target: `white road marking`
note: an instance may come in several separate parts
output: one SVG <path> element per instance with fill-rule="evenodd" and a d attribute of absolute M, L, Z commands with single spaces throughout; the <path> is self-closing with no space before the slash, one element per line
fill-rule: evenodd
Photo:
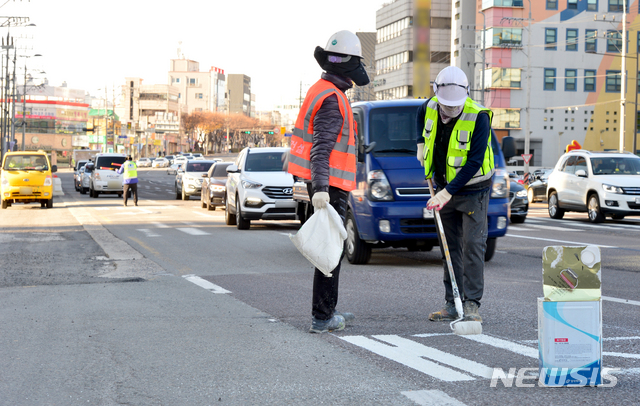
<path fill-rule="evenodd" d="M 515 226 L 509 225 L 508 227 L 508 231 L 516 231 L 520 232 L 535 231 L 531 228 L 528 228 Z"/>
<path fill-rule="evenodd" d="M 420 390 L 416 391 L 405 391 L 400 393 L 421 406 L 466 406 L 465 404 L 439 390 Z"/>
<path fill-rule="evenodd" d="M 615 352 L 605 352 L 603 351 L 602 355 L 605 356 L 617 357 L 635 359 L 640 359 L 640 354 L 621 353 Z"/>
<path fill-rule="evenodd" d="M 139 231 L 145 234 L 145 237 L 160 237 L 160 235 L 155 233 L 151 230 L 147 229 L 136 229 Z"/>
<path fill-rule="evenodd" d="M 212 218 L 215 216 L 208 214 L 197 211 L 192 212 L 194 213 L 201 216 L 206 217 Z"/>
<path fill-rule="evenodd" d="M 615 297 L 602 296 L 602 299 L 605 300 L 615 302 L 640 306 L 640 301 L 629 300 L 625 299 L 613 298 Z"/>
<path fill-rule="evenodd" d="M 221 294 L 232 293 L 225 289 L 206 280 L 194 275 L 184 275 L 183 278 L 199 286 L 212 292 L 212 293 Z"/>
<path fill-rule="evenodd" d="M 494 347 L 508 350 L 515 353 L 529 357 L 539 359 L 539 353 L 537 348 L 530 347 L 526 346 L 502 339 L 482 334 L 479 335 L 461 335 L 461 337 L 480 343 L 490 345 Z"/>
<path fill-rule="evenodd" d="M 537 229 L 547 230 L 560 231 L 567 231 L 571 232 L 576 231 L 583 231 L 581 230 L 574 229 L 563 227 L 548 226 L 542 225 L 531 225 L 532 228 Z"/>
<path fill-rule="evenodd" d="M 453 333 L 426 333 L 424 334 L 415 334 L 412 336 L 417 337 L 424 338 L 438 336 L 444 336 L 448 335 L 452 336 L 455 334 Z"/>
<path fill-rule="evenodd" d="M 515 235 L 509 233 L 508 232 L 506 236 L 516 238 L 531 239 L 543 241 L 553 242 L 557 242 L 565 244 L 570 244 L 578 246 L 595 245 L 602 248 L 618 248 L 620 247 L 596 244 L 592 244 L 579 242 L 575 242 L 569 241 L 535 237 Z"/>
<path fill-rule="evenodd" d="M 615 341 L 634 340 L 640 340 L 640 336 L 631 336 L 627 337 L 613 337 L 603 338 L 603 341 Z"/>
<path fill-rule="evenodd" d="M 198 235 L 210 235 L 210 233 L 205 232 L 196 228 L 175 228 L 180 231 L 188 234 L 197 236 Z"/>
<path fill-rule="evenodd" d="M 167 225 L 162 223 L 157 222 L 153 222 L 150 224 L 154 224 L 157 228 L 169 228 L 171 227 Z"/>

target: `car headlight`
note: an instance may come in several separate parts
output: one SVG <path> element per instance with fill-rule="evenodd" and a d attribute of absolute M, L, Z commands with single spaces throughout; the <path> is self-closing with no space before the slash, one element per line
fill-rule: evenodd
<path fill-rule="evenodd" d="M 263 185 L 257 182 L 251 181 L 246 179 L 242 179 L 241 182 L 243 188 L 248 189 L 256 189 L 262 187 Z"/>
<path fill-rule="evenodd" d="M 506 198 L 509 193 L 509 177 L 507 171 L 501 168 L 497 169 L 494 175 L 490 198 Z"/>
<path fill-rule="evenodd" d="M 605 191 L 611 193 L 624 194 L 624 190 L 621 188 L 616 186 L 604 184 L 602 186 Z"/>
<path fill-rule="evenodd" d="M 392 201 L 393 197 L 390 185 L 386 176 L 382 170 L 376 170 L 370 171 L 367 175 L 367 181 L 371 200 L 378 201 Z"/>
<path fill-rule="evenodd" d="M 523 198 L 527 196 L 527 192 L 524 188 L 523 190 L 518 191 L 516 194 L 517 197 Z"/>
<path fill-rule="evenodd" d="M 7 178 L 3 177 L 2 176 L 1 182 L 2 186 L 9 186 L 9 182 Z"/>

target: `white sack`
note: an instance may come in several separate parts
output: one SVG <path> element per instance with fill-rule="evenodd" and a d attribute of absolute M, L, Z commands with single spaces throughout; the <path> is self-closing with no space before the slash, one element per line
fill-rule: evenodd
<path fill-rule="evenodd" d="M 344 240 L 348 237 L 342 221 L 338 213 L 331 205 L 327 204 L 326 208 L 315 210 L 314 214 L 307 220 L 295 235 L 289 234 L 290 238 L 296 247 L 311 263 L 328 277 L 332 276 L 331 271 L 335 269 L 339 262 L 342 255 Z"/>

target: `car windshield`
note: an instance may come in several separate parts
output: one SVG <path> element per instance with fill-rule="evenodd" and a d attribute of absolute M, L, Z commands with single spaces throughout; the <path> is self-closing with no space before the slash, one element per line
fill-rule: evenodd
<path fill-rule="evenodd" d="M 376 145 L 373 151 L 374 155 L 394 156 L 415 155 L 417 150 L 416 141 L 416 120 L 417 108 L 413 107 L 391 107 L 387 108 L 372 109 L 369 118 L 369 142 L 375 142 Z"/>
<path fill-rule="evenodd" d="M 190 161 L 187 163 L 186 170 L 188 172 L 207 172 L 210 168 L 213 163 L 214 162 L 194 161 Z"/>
<path fill-rule="evenodd" d="M 23 154 L 17 155 L 7 156 L 3 170 L 36 170 L 43 171 L 48 169 L 47 161 L 43 155 L 39 154 Z"/>
<path fill-rule="evenodd" d="M 232 163 L 217 163 L 214 168 L 212 175 L 214 177 L 225 177 L 229 174 L 226 172 L 226 168 Z"/>
<path fill-rule="evenodd" d="M 283 165 L 282 158 L 283 152 L 250 152 L 247 154 L 245 166 L 245 171 L 250 172 L 272 172 L 283 171 Z"/>
<path fill-rule="evenodd" d="M 97 158 L 96 164 L 96 168 L 104 170 L 105 169 L 119 169 L 125 161 L 127 159 L 123 156 L 103 156 Z"/>
<path fill-rule="evenodd" d="M 591 164 L 594 175 L 640 175 L 640 158 L 632 157 L 602 157 L 600 158 L 591 158 Z"/>

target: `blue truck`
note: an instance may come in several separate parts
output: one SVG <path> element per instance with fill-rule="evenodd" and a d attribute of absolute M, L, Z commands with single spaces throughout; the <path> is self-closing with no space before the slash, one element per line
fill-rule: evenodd
<path fill-rule="evenodd" d="M 416 158 L 416 117 L 418 108 L 426 100 L 414 99 L 358 102 L 351 105 L 358 130 L 358 160 L 356 177 L 357 187 L 350 194 L 345 226 L 347 231 L 346 256 L 351 264 L 365 264 L 369 262 L 373 248 L 406 248 L 410 251 L 429 251 L 438 244 L 437 231 L 432 213 L 425 208 L 430 196 L 424 170 Z M 494 176 L 488 213 L 488 237 L 485 261 L 491 260 L 496 248 L 496 239 L 506 234 L 509 216 L 509 177 L 505 167 L 505 155 L 511 156 L 515 155 L 515 143 L 510 136 L 504 144 L 504 156 L 494 133 L 492 140 L 496 172 Z M 298 216 L 303 223 L 312 211 L 304 182 L 299 181 L 294 184 L 294 198 L 298 203 Z"/>

